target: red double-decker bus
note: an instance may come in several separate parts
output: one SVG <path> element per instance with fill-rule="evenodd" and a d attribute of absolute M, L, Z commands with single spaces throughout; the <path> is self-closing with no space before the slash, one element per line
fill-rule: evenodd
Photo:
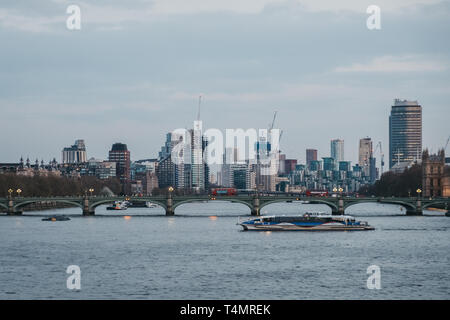
<path fill-rule="evenodd" d="M 307 190 L 306 192 L 306 196 L 311 197 L 327 197 L 329 195 L 328 191 L 320 190 Z"/>
<path fill-rule="evenodd" d="M 211 193 L 212 195 L 217 196 L 230 196 L 235 195 L 237 194 L 237 190 L 234 188 L 214 188 Z"/>

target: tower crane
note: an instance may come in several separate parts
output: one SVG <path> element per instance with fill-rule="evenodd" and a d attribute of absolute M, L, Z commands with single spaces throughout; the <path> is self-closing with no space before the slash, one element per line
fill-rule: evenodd
<path fill-rule="evenodd" d="M 449 144 L 450 140 L 450 136 L 449 136 L 446 143 L 444 149 L 444 153 L 447 148 Z"/>
<path fill-rule="evenodd" d="M 201 95 L 199 96 L 198 109 L 197 120 L 200 120 L 200 115 L 201 101 L 202 97 Z"/>
<path fill-rule="evenodd" d="M 274 112 L 273 120 L 271 125 L 270 130 L 272 130 L 274 126 L 277 114 L 277 111 Z"/>

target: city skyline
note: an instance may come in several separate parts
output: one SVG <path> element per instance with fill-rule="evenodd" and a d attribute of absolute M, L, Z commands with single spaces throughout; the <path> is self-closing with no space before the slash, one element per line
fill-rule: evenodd
<path fill-rule="evenodd" d="M 347 145 L 343 139 L 332 139 L 328 142 L 332 144 L 328 146 L 329 150 L 325 151 L 310 145 L 304 150 L 295 152 L 298 154 L 308 152 L 309 150 L 317 152 L 317 160 L 327 157 L 334 158 L 337 162 L 342 161 L 349 161 L 353 164 L 361 164 L 360 156 L 361 140 L 368 139 L 372 140 L 371 148 L 374 157 L 377 161 L 377 167 L 380 167 L 381 153 L 375 153 L 374 145 L 378 142 L 371 139 L 371 137 L 362 137 L 357 139 L 358 143 L 356 159 L 350 159 L 346 156 L 346 152 Z M 76 162 L 85 162 L 90 159 L 107 159 L 109 152 L 109 146 L 105 146 L 102 148 L 106 150 L 106 155 L 91 155 L 88 150 L 91 149 L 84 145 L 86 139 L 77 137 L 75 139 L 75 144 L 70 147 L 62 147 L 62 154 L 59 158 L 56 154 L 59 152 L 55 152 L 47 158 L 39 157 L 28 152 L 21 153 L 19 158 L 24 159 L 28 159 L 33 162 L 36 159 L 45 163 L 47 163 L 55 159 L 59 162 L 66 163 L 64 159 L 69 156 L 66 155 L 67 151 L 75 147 L 79 142 L 83 143 L 83 161 L 75 161 Z M 131 161 L 138 161 L 144 159 L 161 157 L 161 150 L 152 154 L 148 154 L 142 157 L 134 157 L 132 151 Z M 297 158 L 283 152 L 289 158 L 298 160 L 301 164 L 308 164 L 306 156 L 304 155 Z M 126 139 L 120 139 L 113 142 L 109 145 L 120 144 L 127 144 Z M 389 146 L 387 142 L 385 145 L 387 149 L 384 152 L 385 158 L 388 154 Z M 433 153 L 433 149 L 424 146 L 422 151 L 426 149 Z M 18 159 L 10 159 L 13 161 L 0 161 L 3 162 L 17 162 Z M 338 153 L 338 158 L 333 157 L 333 151 Z M 167 137 L 169 133 L 165 132 L 163 136 Z M 225 153 L 226 148 L 222 149 Z M 95 149 L 99 149 L 98 145 Z M 158 149 L 162 149 L 160 145 Z M 66 161 L 69 163 L 74 161 Z M 438 150 L 443 149 L 438 147 Z"/>
<path fill-rule="evenodd" d="M 339 137 L 346 142 L 345 158 L 357 161 L 359 139 L 368 135 L 376 143 L 381 140 L 387 154 L 389 128 L 386 120 L 394 98 L 417 100 L 423 107 L 423 145 L 436 152 L 448 138 L 447 126 L 450 100 L 449 80 L 450 53 L 448 41 L 450 8 L 448 1 L 435 1 L 424 4 L 420 1 L 406 0 L 397 3 L 381 0 L 382 29 L 368 31 L 366 24 L 368 2 L 343 1 L 338 3 L 327 1 L 320 5 L 312 1 L 251 2 L 244 8 L 232 3 L 219 3 L 212 0 L 205 10 L 202 0 L 191 7 L 173 11 L 170 0 L 163 11 L 159 0 L 153 5 L 144 2 L 134 3 L 132 11 L 118 2 L 94 5 L 80 4 L 83 17 L 81 31 L 68 31 L 65 25 L 67 0 L 44 4 L 36 1 L 31 8 L 15 1 L 4 1 L 0 21 L 0 39 L 4 45 L 0 57 L 9 63 L 1 71 L 0 101 L 2 134 L 0 140 L 3 150 L 0 161 L 11 162 L 27 155 L 47 160 L 57 156 L 54 151 L 81 137 L 89 144 L 89 156 L 104 158 L 107 153 L 106 147 L 118 141 L 125 142 L 138 160 L 157 153 L 166 133 L 176 128 L 190 127 L 197 112 L 197 97 L 203 95 L 202 119 L 206 128 L 266 128 L 275 110 L 279 110 L 276 125 L 283 130 L 282 151 L 290 157 L 305 161 L 304 149 L 313 147 L 319 150 L 319 158 L 329 156 L 329 140 Z M 17 22 L 17 16 L 23 17 L 22 24 Z"/>

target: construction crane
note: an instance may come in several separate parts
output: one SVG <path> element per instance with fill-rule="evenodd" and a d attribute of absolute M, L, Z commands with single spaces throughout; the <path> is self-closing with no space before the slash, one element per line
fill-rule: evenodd
<path fill-rule="evenodd" d="M 444 153 L 447 148 L 449 144 L 450 140 L 450 136 L 449 136 L 446 143 L 444 149 Z"/>
<path fill-rule="evenodd" d="M 379 150 L 378 149 L 380 150 L 381 166 L 381 175 L 383 175 L 384 167 L 385 163 L 384 162 L 384 154 L 382 150 L 382 145 L 381 140 L 377 145 L 374 153 L 375 153 Z"/>
<path fill-rule="evenodd" d="M 197 120 L 200 120 L 200 115 L 201 101 L 202 97 L 201 95 L 199 96 L 198 109 Z"/>
<path fill-rule="evenodd" d="M 274 127 L 275 122 L 277 114 L 277 110 L 276 112 L 275 110 L 272 123 L 270 127 L 270 129 L 271 131 Z"/>

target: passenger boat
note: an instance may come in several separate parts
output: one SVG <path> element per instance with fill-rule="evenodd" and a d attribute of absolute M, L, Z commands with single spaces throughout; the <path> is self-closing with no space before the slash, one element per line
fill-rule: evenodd
<path fill-rule="evenodd" d="M 375 228 L 368 225 L 368 223 L 364 221 L 356 221 L 354 217 L 350 216 L 337 216 L 327 215 L 320 213 L 307 213 L 300 216 L 265 216 L 256 218 L 244 219 L 246 220 L 239 219 L 238 224 L 242 226 L 243 230 L 270 231 L 354 231 L 374 230 Z"/>
<path fill-rule="evenodd" d="M 107 207 L 106 209 L 109 210 L 126 210 L 127 208 L 127 207 L 126 203 L 119 201 L 115 201 L 113 205 Z"/>
<path fill-rule="evenodd" d="M 42 221 L 65 221 L 72 220 L 68 217 L 64 216 L 50 216 L 52 217 L 44 218 L 43 217 Z"/>

